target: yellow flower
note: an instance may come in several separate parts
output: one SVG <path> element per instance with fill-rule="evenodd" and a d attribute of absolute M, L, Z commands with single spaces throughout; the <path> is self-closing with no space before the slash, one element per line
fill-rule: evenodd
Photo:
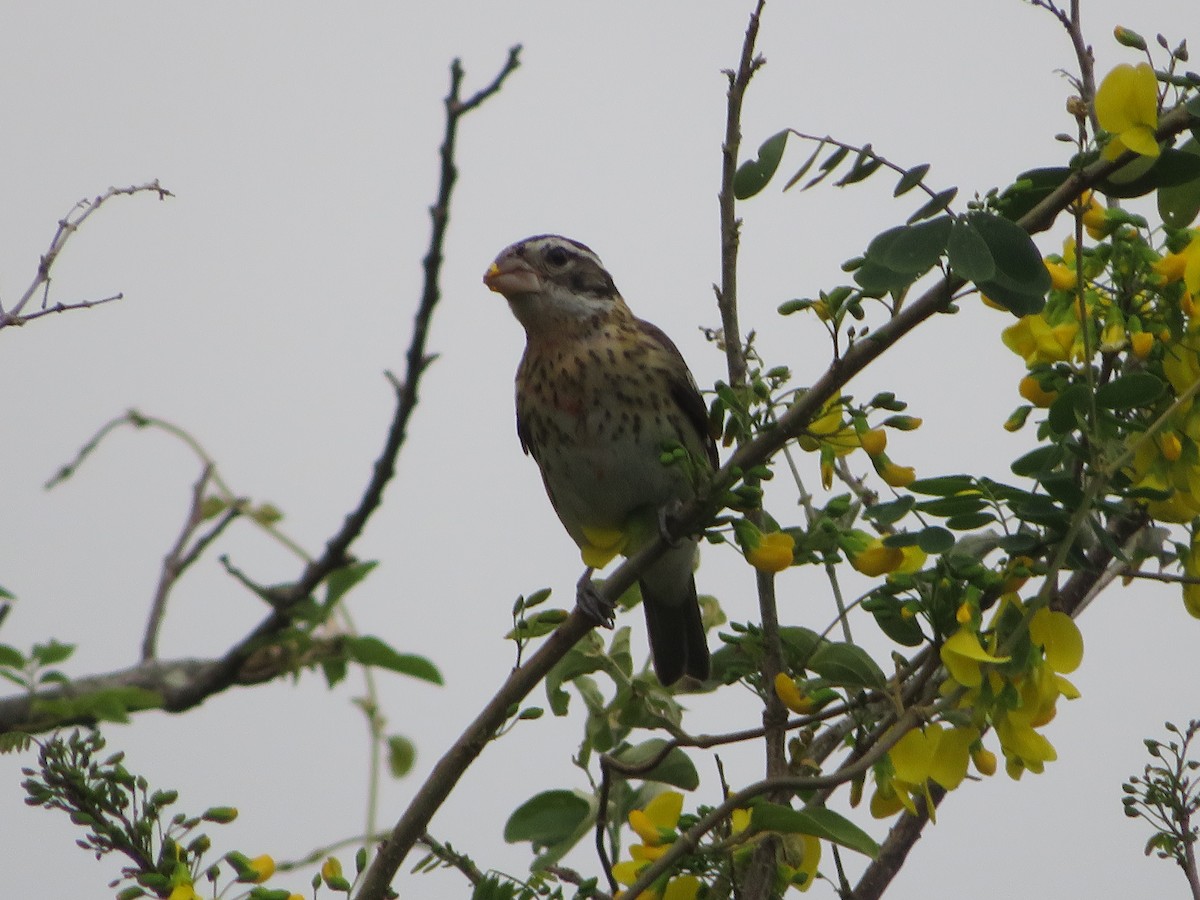
<path fill-rule="evenodd" d="M 276 867 L 275 862 L 270 855 L 264 854 L 249 860 L 248 867 L 254 871 L 255 875 L 252 883 L 261 883 L 266 881 L 274 874 Z"/>
<path fill-rule="evenodd" d="M 904 563 L 904 554 L 902 548 L 885 545 L 881 538 L 873 538 L 857 548 L 847 548 L 850 564 L 859 572 L 870 577 L 878 577 L 898 569 Z"/>
<path fill-rule="evenodd" d="M 861 445 L 866 453 L 870 456 L 876 456 L 883 453 L 887 445 L 887 436 L 885 430 L 876 428 L 865 431 L 859 436 Z"/>
<path fill-rule="evenodd" d="M 930 779 L 950 791 L 959 786 L 966 775 L 971 747 L 979 741 L 980 735 L 977 729 L 968 727 L 947 729 L 939 722 L 922 728 L 915 728 L 906 733 L 887 753 L 892 769 L 891 776 L 872 799 L 872 814 L 881 818 L 902 808 L 916 814 L 915 797 L 922 796 L 929 802 L 928 783 Z M 932 821 L 934 809 L 932 802 L 926 803 Z"/>
<path fill-rule="evenodd" d="M 167 900 L 203 900 L 195 890 L 191 882 L 185 882 L 175 886 L 169 895 Z"/>
<path fill-rule="evenodd" d="M 994 775 L 997 767 L 997 759 L 995 753 L 981 745 L 971 752 L 971 759 L 977 771 L 986 776 Z"/>
<path fill-rule="evenodd" d="M 1062 263 L 1043 260 L 1045 266 L 1051 278 L 1052 288 L 1056 290 L 1074 290 L 1077 284 L 1077 277 L 1075 272 Z"/>
<path fill-rule="evenodd" d="M 339 860 L 331 856 L 326 859 L 321 868 L 321 875 L 327 882 L 343 878 L 343 872 L 341 864 Z"/>
<path fill-rule="evenodd" d="M 807 697 L 801 693 L 794 679 L 781 671 L 775 676 L 774 683 L 775 692 L 780 700 L 789 709 L 799 714 L 804 715 L 812 712 L 814 704 L 811 697 Z"/>
<path fill-rule="evenodd" d="M 793 537 L 786 532 L 774 532 L 761 535 L 758 545 L 746 551 L 746 558 L 752 566 L 762 572 L 775 573 L 785 570 L 792 564 L 795 545 Z"/>
<path fill-rule="evenodd" d="M 821 856 L 821 841 L 813 835 L 789 834 L 783 836 L 784 858 L 786 862 L 780 865 L 781 874 L 785 876 L 791 885 L 795 887 L 801 892 L 807 891 L 815 881 Z"/>
<path fill-rule="evenodd" d="M 1069 358 L 1079 329 L 1078 322 L 1066 322 L 1052 327 L 1041 314 L 1024 316 L 1002 332 L 1002 340 L 1007 347 L 1024 358 L 1027 366 L 1062 361 Z"/>
<path fill-rule="evenodd" d="M 1115 159 L 1127 150 L 1149 157 L 1157 157 L 1161 151 L 1154 135 L 1158 124 L 1157 103 L 1157 80 L 1153 69 L 1147 62 L 1135 66 L 1120 64 L 1107 74 L 1095 94 L 1095 110 L 1101 127 L 1112 134 L 1112 140 L 1104 147 L 1103 156 L 1107 159 Z"/>
<path fill-rule="evenodd" d="M 696 875 L 686 874 L 672 879 L 667 885 L 662 895 L 662 900 L 695 900 L 699 892 L 700 882 Z"/>
<path fill-rule="evenodd" d="M 1020 395 L 1034 406 L 1040 408 L 1047 408 L 1058 398 L 1058 392 L 1045 390 L 1041 385 L 1039 379 L 1032 375 L 1026 375 L 1020 381 L 1018 388 Z"/>
<path fill-rule="evenodd" d="M 1157 439 L 1159 448 L 1163 458 L 1169 462 L 1174 462 L 1178 461 L 1182 453 L 1182 443 L 1177 433 L 1173 431 L 1167 431 L 1158 435 Z"/>
<path fill-rule="evenodd" d="M 1108 224 L 1106 208 L 1093 193 L 1089 191 L 1084 195 L 1081 205 L 1083 206 L 1082 221 L 1090 237 L 1096 240 L 1101 240 L 1108 233 Z"/>
<path fill-rule="evenodd" d="M 645 843 L 629 847 L 631 859 L 618 862 L 611 869 L 613 877 L 618 883 L 628 886 L 634 884 L 642 870 L 654 860 L 662 856 L 668 849 L 667 845 L 674 839 L 674 834 L 682 808 L 683 795 L 674 791 L 666 791 L 654 798 L 641 810 L 632 810 L 628 817 L 629 824 Z M 640 897 L 666 900 L 694 900 L 700 888 L 700 882 L 694 876 L 684 875 L 670 880 L 660 895 L 657 889 L 645 893 Z"/>
<path fill-rule="evenodd" d="M 1010 656 L 996 656 L 986 651 L 980 643 L 978 635 L 969 630 L 961 628 L 946 640 L 940 650 L 940 657 L 953 679 L 964 687 L 979 687 L 982 683 L 982 664 L 1009 662 Z"/>
<path fill-rule="evenodd" d="M 1145 360 L 1149 355 L 1153 347 L 1154 341 L 1154 336 L 1148 332 L 1138 332 L 1130 335 L 1130 343 L 1133 354 L 1140 360 Z"/>
<path fill-rule="evenodd" d="M 1183 569 L 1184 575 L 1192 579 L 1200 579 L 1200 531 L 1193 535 L 1190 552 L 1183 560 Z M 1184 583 L 1183 588 L 1183 596 L 1185 607 L 1191 616 L 1200 619 L 1200 583 Z"/>
<path fill-rule="evenodd" d="M 899 466 L 882 455 L 876 459 L 884 459 L 882 467 L 876 465 L 877 471 L 885 483 L 894 488 L 906 487 L 916 479 L 915 469 L 910 466 Z"/>
<path fill-rule="evenodd" d="M 1044 607 L 1034 613 L 1029 622 L 1029 635 L 1033 643 L 1042 647 L 1045 653 L 1046 662 L 1054 672 L 1068 673 L 1074 671 L 1082 661 L 1083 651 L 1082 636 L 1074 620 L 1064 612 L 1051 610 Z"/>

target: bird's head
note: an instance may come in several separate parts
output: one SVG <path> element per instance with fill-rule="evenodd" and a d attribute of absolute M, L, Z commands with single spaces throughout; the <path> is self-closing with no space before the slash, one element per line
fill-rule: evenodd
<path fill-rule="evenodd" d="M 584 244 L 558 235 L 539 235 L 522 240 L 508 247 L 500 253 L 484 275 L 484 284 L 507 299 L 514 314 L 530 334 L 551 328 L 556 329 L 610 315 L 614 310 L 625 308 L 612 279 L 594 252 Z"/>

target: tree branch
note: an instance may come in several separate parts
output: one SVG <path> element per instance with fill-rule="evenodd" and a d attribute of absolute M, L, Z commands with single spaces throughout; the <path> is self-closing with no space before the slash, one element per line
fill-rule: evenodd
<path fill-rule="evenodd" d="M 113 197 L 123 195 L 128 196 L 145 192 L 156 193 L 160 200 L 175 196 L 155 180 L 145 184 L 121 188 L 111 187 L 104 193 L 90 200 L 81 200 L 58 223 L 58 227 L 47 251 L 40 257 L 38 267 L 33 280 L 8 313 L 0 303 L 0 330 L 8 326 L 19 325 L 48 314 L 74 309 L 87 308 L 120 299 L 123 295 L 117 294 L 97 300 L 49 306 L 49 291 L 52 267 L 70 238 L 92 214 Z M 42 294 L 41 309 L 26 315 L 22 314 L 25 307 L 40 290 Z"/>

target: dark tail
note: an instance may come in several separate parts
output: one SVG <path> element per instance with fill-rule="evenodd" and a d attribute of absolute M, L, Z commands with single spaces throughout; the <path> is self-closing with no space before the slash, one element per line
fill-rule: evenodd
<path fill-rule="evenodd" d="M 678 596 L 656 596 L 653 588 L 645 581 L 640 582 L 654 670 L 662 685 L 672 685 L 685 674 L 702 681 L 708 678 L 710 673 L 710 657 L 697 596 L 694 579 L 689 577 L 687 596 L 682 599 Z"/>

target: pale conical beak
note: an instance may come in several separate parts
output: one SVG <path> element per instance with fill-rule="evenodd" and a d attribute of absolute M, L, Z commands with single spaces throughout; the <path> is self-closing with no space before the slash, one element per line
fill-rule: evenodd
<path fill-rule="evenodd" d="M 519 295 L 539 292 L 541 288 L 541 282 L 536 272 L 519 258 L 494 261 L 483 277 L 484 284 L 491 290 L 510 298 Z"/>

